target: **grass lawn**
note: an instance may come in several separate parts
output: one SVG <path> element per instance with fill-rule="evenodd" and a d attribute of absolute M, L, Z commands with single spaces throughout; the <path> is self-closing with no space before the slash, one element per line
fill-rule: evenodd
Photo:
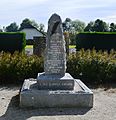
<path fill-rule="evenodd" d="M 27 46 L 24 48 L 30 49 L 28 48 L 33 49 L 33 45 L 26 45 Z"/>
<path fill-rule="evenodd" d="M 27 46 L 24 48 L 30 49 L 28 48 L 33 49 L 33 45 L 26 45 Z M 75 45 L 69 45 L 70 50 L 71 48 L 75 48 L 77 46 Z"/>
<path fill-rule="evenodd" d="M 77 46 L 75 45 L 69 45 L 69 48 L 75 48 Z"/>

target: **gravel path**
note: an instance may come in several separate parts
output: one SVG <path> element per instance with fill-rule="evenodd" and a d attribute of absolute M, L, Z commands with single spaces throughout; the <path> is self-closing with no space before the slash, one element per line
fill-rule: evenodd
<path fill-rule="evenodd" d="M 18 105 L 19 105 L 19 97 L 18 95 L 20 87 L 8 86 L 6 87 L 0 86 L 0 120 L 116 120 L 116 88 L 112 88 L 105 91 L 103 88 L 96 89 L 92 89 L 92 90 L 94 93 L 94 106 L 92 109 L 82 108 L 67 108 L 59 109 L 55 108 L 47 109 L 20 109 Z"/>

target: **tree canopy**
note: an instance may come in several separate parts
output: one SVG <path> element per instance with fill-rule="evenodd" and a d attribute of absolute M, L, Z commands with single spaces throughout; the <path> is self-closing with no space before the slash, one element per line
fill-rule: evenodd
<path fill-rule="evenodd" d="M 19 31 L 20 30 L 21 30 L 25 28 L 27 28 L 32 25 L 32 21 L 30 19 L 26 18 L 25 18 L 20 25 Z"/>
<path fill-rule="evenodd" d="M 110 32 L 116 32 L 116 24 L 115 23 L 111 23 L 110 26 Z"/>
<path fill-rule="evenodd" d="M 25 28 L 33 28 L 34 27 L 43 32 L 44 32 L 45 28 L 44 24 L 41 23 L 39 24 L 33 20 L 31 20 L 27 18 L 25 18 L 20 25 L 19 31 L 20 30 L 21 30 Z"/>
<path fill-rule="evenodd" d="M 93 23 L 92 21 L 89 23 L 88 24 L 85 28 L 84 31 L 95 32 L 105 32 L 109 31 L 109 27 L 107 23 L 99 19 L 95 20 Z"/>
<path fill-rule="evenodd" d="M 85 27 L 85 23 L 84 22 L 77 19 L 78 20 L 74 20 L 74 21 L 69 18 L 68 19 L 67 17 L 63 23 L 63 30 L 66 31 L 71 32 L 69 33 L 74 32 L 83 32 Z"/>
<path fill-rule="evenodd" d="M 71 22 L 72 27 L 74 30 L 75 31 L 79 32 L 83 32 L 85 27 L 85 23 L 79 20 L 75 20 Z"/>
<path fill-rule="evenodd" d="M 4 29 L 6 30 L 4 31 L 9 32 L 17 32 L 18 30 L 18 24 L 17 26 L 16 22 L 14 22 L 12 23 Z"/>

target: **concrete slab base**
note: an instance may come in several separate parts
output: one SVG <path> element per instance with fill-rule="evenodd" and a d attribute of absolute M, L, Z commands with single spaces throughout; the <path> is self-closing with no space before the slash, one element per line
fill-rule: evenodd
<path fill-rule="evenodd" d="M 81 81 L 77 79 L 74 79 L 75 85 L 73 90 L 39 90 L 38 88 L 37 79 L 27 79 L 25 80 L 20 93 L 20 107 L 32 107 L 36 108 L 57 107 L 61 108 L 62 107 L 93 107 L 93 92 Z"/>

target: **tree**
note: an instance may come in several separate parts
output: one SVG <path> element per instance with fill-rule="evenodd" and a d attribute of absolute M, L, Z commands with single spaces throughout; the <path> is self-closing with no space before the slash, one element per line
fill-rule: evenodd
<path fill-rule="evenodd" d="M 6 30 L 4 31 L 9 32 L 17 32 L 18 30 L 18 24 L 17 26 L 16 22 L 14 22 L 12 23 L 4 29 Z"/>
<path fill-rule="evenodd" d="M 3 32 L 2 28 L 1 30 L 0 28 L 0 32 Z"/>
<path fill-rule="evenodd" d="M 116 24 L 112 23 L 110 25 L 110 32 L 116 32 Z"/>
<path fill-rule="evenodd" d="M 0 32 L 3 32 L 3 30 L 0 25 Z"/>
<path fill-rule="evenodd" d="M 97 19 L 94 24 L 93 29 L 93 31 L 100 32 L 105 32 L 109 31 L 109 29 L 107 23 L 99 19 Z"/>
<path fill-rule="evenodd" d="M 0 26 L 0 32 L 3 32 L 3 30 Z"/>
<path fill-rule="evenodd" d="M 86 26 L 84 30 L 85 32 L 89 31 L 89 32 L 93 31 L 94 22 L 90 21 L 87 26 Z"/>
<path fill-rule="evenodd" d="M 109 31 L 109 27 L 107 23 L 99 19 L 96 20 L 96 21 L 88 23 L 89 24 L 85 27 L 84 31 L 95 32 L 105 32 Z"/>
<path fill-rule="evenodd" d="M 79 20 L 74 20 L 73 22 L 70 18 L 66 18 L 64 22 L 63 23 L 63 30 L 64 32 L 68 32 L 69 34 L 69 38 L 70 44 L 75 44 L 76 42 L 76 37 L 75 37 L 77 32 L 83 32 L 85 27 L 85 23 Z"/>
<path fill-rule="evenodd" d="M 39 27 L 38 23 L 34 20 L 29 20 L 31 21 L 31 25 L 35 27 L 35 28 L 39 28 Z"/>
<path fill-rule="evenodd" d="M 71 21 L 73 21 L 69 18 L 66 18 L 64 22 L 62 23 L 63 27 L 63 31 L 66 32 L 70 32 L 71 30 Z"/>
<path fill-rule="evenodd" d="M 40 23 L 38 26 L 38 30 L 42 32 L 46 31 L 45 30 L 45 28 L 44 24 Z"/>
<path fill-rule="evenodd" d="M 35 23 L 35 20 L 32 20 L 31 23 L 31 25 L 38 29 L 39 31 L 44 32 L 45 31 L 45 27 L 44 24 L 40 23 L 39 25 L 36 21 Z"/>
<path fill-rule="evenodd" d="M 20 26 L 19 30 L 21 30 L 28 27 L 32 25 L 32 21 L 30 19 L 26 18 L 25 18 L 20 25 Z"/>
<path fill-rule="evenodd" d="M 85 27 L 85 23 L 79 20 L 75 20 L 71 22 L 72 30 L 74 30 L 76 32 L 83 32 Z"/>
<path fill-rule="evenodd" d="M 85 23 L 79 20 L 74 20 L 73 22 L 70 18 L 66 18 L 66 19 L 63 23 L 63 29 L 66 33 L 67 31 L 71 33 L 78 32 L 83 32 L 85 27 Z"/>
<path fill-rule="evenodd" d="M 25 18 L 20 25 L 20 30 L 24 29 L 25 28 L 33 28 L 34 27 L 43 32 L 44 32 L 45 28 L 45 26 L 41 23 L 39 24 L 33 20 L 31 20 L 27 18 Z"/>

